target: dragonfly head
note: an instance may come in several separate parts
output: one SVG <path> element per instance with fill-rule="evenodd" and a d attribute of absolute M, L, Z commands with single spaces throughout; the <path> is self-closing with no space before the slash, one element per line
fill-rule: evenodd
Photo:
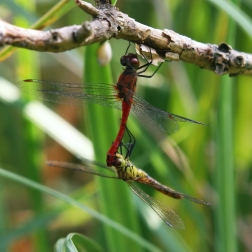
<path fill-rule="evenodd" d="M 138 69 L 139 67 L 139 61 L 136 54 L 130 53 L 127 55 L 125 55 L 121 57 L 120 62 L 122 66 L 126 66 L 126 68 L 131 69 Z"/>
<path fill-rule="evenodd" d="M 125 167 L 126 163 L 126 162 L 125 158 L 121 155 L 122 154 L 116 153 L 115 160 L 114 158 L 113 166 L 118 167 Z"/>

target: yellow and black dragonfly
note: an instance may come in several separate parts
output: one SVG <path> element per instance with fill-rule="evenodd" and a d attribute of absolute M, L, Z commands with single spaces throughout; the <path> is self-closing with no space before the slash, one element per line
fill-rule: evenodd
<path fill-rule="evenodd" d="M 105 166 L 95 162 L 85 159 L 81 159 L 87 166 L 76 164 L 58 161 L 47 161 L 47 164 L 50 166 L 65 168 L 79 171 L 108 178 L 119 179 L 125 181 L 130 188 L 136 195 L 150 206 L 159 216 L 165 223 L 171 227 L 178 229 L 184 229 L 184 223 L 176 213 L 170 208 L 159 201 L 150 196 L 137 186 L 135 182 L 138 182 L 149 186 L 166 195 L 176 199 L 186 199 L 194 202 L 199 204 L 208 205 L 212 205 L 209 203 L 195 198 L 176 191 L 160 183 L 148 175 L 147 173 L 133 165 L 128 158 L 124 158 L 121 154 L 117 153 L 115 161 L 114 166 L 110 167 Z M 100 168 L 104 168 L 116 174 L 116 176 L 110 176 L 97 172 L 89 166 L 99 166 Z"/>

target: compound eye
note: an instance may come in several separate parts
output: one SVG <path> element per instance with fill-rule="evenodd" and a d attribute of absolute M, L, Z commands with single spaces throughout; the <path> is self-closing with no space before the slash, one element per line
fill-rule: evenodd
<path fill-rule="evenodd" d="M 130 66 L 131 66 L 136 69 L 139 67 L 139 61 L 135 56 L 134 58 L 130 58 Z"/>
<path fill-rule="evenodd" d="M 117 157 L 114 161 L 113 166 L 118 167 L 120 167 L 122 163 L 120 159 L 118 158 Z"/>
<path fill-rule="evenodd" d="M 122 56 L 120 60 L 121 65 L 123 66 L 127 66 L 127 57 L 126 56 Z"/>

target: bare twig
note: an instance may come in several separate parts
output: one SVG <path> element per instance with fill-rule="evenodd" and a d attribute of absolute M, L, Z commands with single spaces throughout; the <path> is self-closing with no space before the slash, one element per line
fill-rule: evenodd
<path fill-rule="evenodd" d="M 123 39 L 140 44 L 144 44 L 153 48 L 164 58 L 170 59 L 169 55 L 173 55 L 177 54 L 179 59 L 184 61 L 212 71 L 219 75 L 226 74 L 233 76 L 240 74 L 247 75 L 252 75 L 252 55 L 233 50 L 232 47 L 224 43 L 217 45 L 204 44 L 193 40 L 167 29 L 163 30 L 155 29 L 137 22 L 108 3 L 104 4 L 99 4 L 97 8 L 89 3 L 79 0 L 75 0 L 77 5 L 84 11 L 92 16 L 94 20 L 85 22 L 81 25 L 75 25 L 47 31 L 41 31 L 21 28 L 10 24 L 0 19 L 0 46 L 9 45 L 39 51 L 56 52 L 60 52 L 103 41 L 113 38 L 119 39 Z"/>

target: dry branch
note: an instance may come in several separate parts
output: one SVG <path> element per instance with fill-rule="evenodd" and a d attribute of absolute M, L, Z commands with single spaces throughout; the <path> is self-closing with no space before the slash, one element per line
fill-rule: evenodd
<path fill-rule="evenodd" d="M 127 40 L 139 44 L 144 44 L 155 49 L 164 58 L 169 59 L 170 54 L 178 54 L 178 59 L 215 72 L 218 75 L 227 74 L 234 76 L 239 74 L 248 75 L 252 75 L 252 55 L 245 53 L 233 50 L 231 46 L 224 43 L 217 45 L 205 44 L 198 42 L 167 29 L 161 30 L 150 27 L 137 22 L 109 4 L 99 4 L 97 8 L 90 4 L 80 0 L 76 0 L 76 4 L 84 11 L 93 17 L 92 21 L 87 21 L 80 25 L 75 25 L 47 31 L 43 31 L 21 28 L 10 24 L 0 19 L 0 46 L 9 45 L 24 48 L 31 50 L 53 52 L 60 52 L 95 43 L 111 39 L 111 38 Z"/>

